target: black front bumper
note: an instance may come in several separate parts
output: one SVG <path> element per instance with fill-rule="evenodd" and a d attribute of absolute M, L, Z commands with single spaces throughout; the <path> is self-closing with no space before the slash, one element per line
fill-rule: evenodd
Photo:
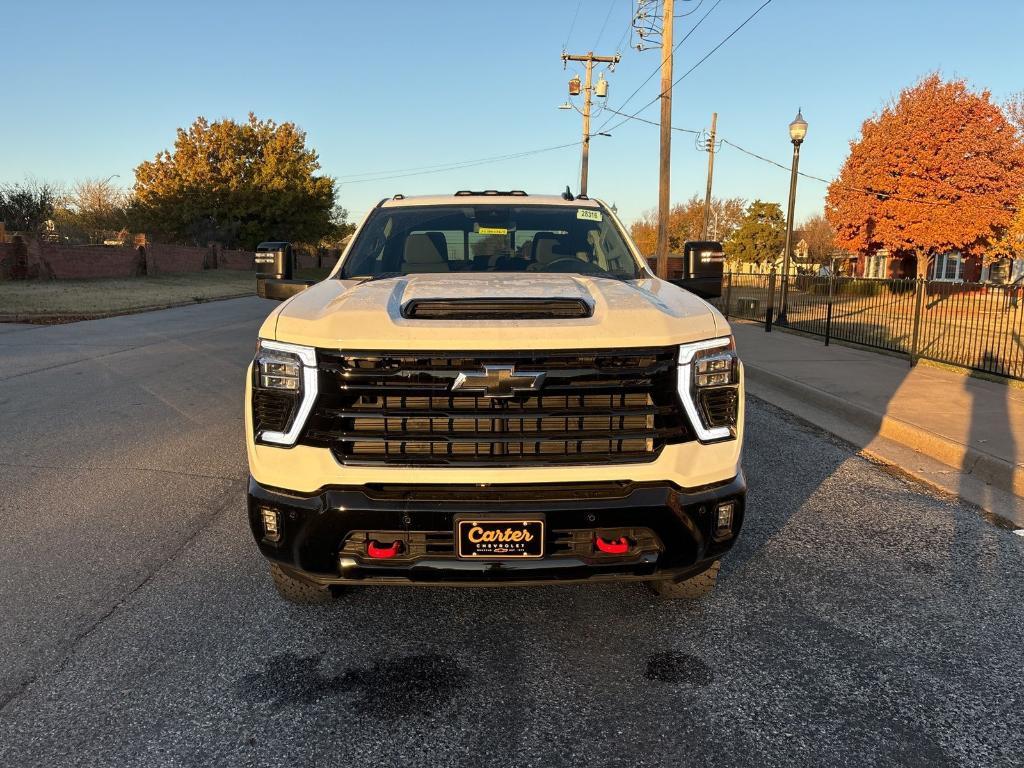
<path fill-rule="evenodd" d="M 667 483 L 604 483 L 462 486 L 367 486 L 328 488 L 308 496 L 264 487 L 250 478 L 248 496 L 250 526 L 262 553 L 294 575 L 322 584 L 384 583 L 401 584 L 509 584 L 639 580 L 689 577 L 707 568 L 730 549 L 742 526 L 746 487 L 742 474 L 722 484 L 685 490 Z M 465 560 L 456 558 L 452 534 L 457 514 L 545 517 L 545 558 L 533 560 Z M 371 559 L 365 550 L 368 540 L 402 541 L 402 554 L 389 560 Z M 632 543 L 627 554 L 605 554 L 594 546 L 595 533 L 607 538 L 624 536 Z M 717 504 L 734 501 L 733 525 L 729 532 L 715 532 Z M 276 510 L 280 531 L 276 542 L 264 534 L 263 509 Z"/>

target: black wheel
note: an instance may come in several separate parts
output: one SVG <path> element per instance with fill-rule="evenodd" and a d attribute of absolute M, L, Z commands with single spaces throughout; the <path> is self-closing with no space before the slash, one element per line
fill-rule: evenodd
<path fill-rule="evenodd" d="M 668 599 L 698 599 L 710 595 L 715 588 L 720 567 L 720 561 L 715 561 L 711 567 L 692 578 L 677 582 L 669 580 L 647 582 L 651 590 L 660 597 Z"/>
<path fill-rule="evenodd" d="M 318 586 L 298 578 L 291 576 L 276 564 L 270 564 L 270 572 L 276 588 L 281 597 L 290 602 L 302 605 L 319 605 L 331 603 L 335 597 L 330 588 Z"/>

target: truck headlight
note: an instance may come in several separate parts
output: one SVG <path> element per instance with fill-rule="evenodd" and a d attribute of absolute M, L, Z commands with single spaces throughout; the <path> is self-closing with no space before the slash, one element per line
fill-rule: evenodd
<path fill-rule="evenodd" d="M 735 438 L 739 409 L 740 368 L 733 337 L 721 337 L 704 341 L 680 345 L 679 354 L 678 390 L 680 398 L 699 439 L 704 442 Z"/>
<path fill-rule="evenodd" d="M 252 399 L 251 403 L 255 438 L 262 442 L 284 445 L 294 445 L 317 396 L 317 369 L 315 348 L 260 339 L 253 364 Z"/>
<path fill-rule="evenodd" d="M 293 355 L 279 352 L 268 351 L 262 353 L 256 358 L 255 363 L 258 368 L 259 384 L 260 388 L 299 392 L 301 388 L 301 361 Z"/>

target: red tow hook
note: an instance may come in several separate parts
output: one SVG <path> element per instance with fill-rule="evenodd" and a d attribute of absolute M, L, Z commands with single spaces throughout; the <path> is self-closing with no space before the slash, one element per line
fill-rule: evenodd
<path fill-rule="evenodd" d="M 367 553 L 371 558 L 380 559 L 385 559 L 392 558 L 399 554 L 402 548 L 402 542 L 399 540 L 394 541 L 389 545 L 385 546 L 376 540 L 370 540 L 367 545 Z"/>
<path fill-rule="evenodd" d="M 630 545 L 630 541 L 624 536 L 616 540 L 609 541 L 599 536 L 595 536 L 595 544 L 598 550 L 606 554 L 623 554 L 629 551 Z"/>

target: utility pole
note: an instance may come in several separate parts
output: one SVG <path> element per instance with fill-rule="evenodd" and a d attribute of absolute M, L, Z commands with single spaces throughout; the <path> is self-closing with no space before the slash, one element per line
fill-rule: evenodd
<path fill-rule="evenodd" d="M 585 62 L 585 80 L 582 91 L 584 97 L 582 137 L 582 154 L 580 187 L 579 194 L 587 196 L 588 174 L 589 168 L 590 124 L 592 97 L 594 93 L 592 78 L 594 63 L 606 63 L 612 66 L 619 62 L 621 57 L 617 54 L 613 56 L 596 56 L 592 51 L 585 54 L 569 54 L 564 51 L 562 55 L 563 65 L 569 61 Z M 597 95 L 602 97 L 606 96 L 607 88 L 606 81 L 602 80 L 597 85 L 605 84 L 603 92 L 599 91 Z M 572 85 L 570 85 L 570 95 L 574 95 L 572 91 Z M 579 85 L 578 76 L 574 81 Z"/>
<path fill-rule="evenodd" d="M 716 140 L 717 111 L 712 113 L 710 134 L 706 144 L 706 150 L 709 155 L 708 164 L 706 194 L 705 201 L 702 236 L 702 240 L 708 240 L 709 223 L 711 211 L 714 158 L 716 150 L 715 144 Z"/>
<path fill-rule="evenodd" d="M 671 124 L 672 107 L 673 53 L 673 28 L 674 0 L 663 0 L 662 17 L 662 36 L 660 139 L 658 231 L 657 236 L 656 265 L 656 275 L 663 280 L 668 278 L 668 255 L 669 245 L 668 230 L 670 203 Z"/>

